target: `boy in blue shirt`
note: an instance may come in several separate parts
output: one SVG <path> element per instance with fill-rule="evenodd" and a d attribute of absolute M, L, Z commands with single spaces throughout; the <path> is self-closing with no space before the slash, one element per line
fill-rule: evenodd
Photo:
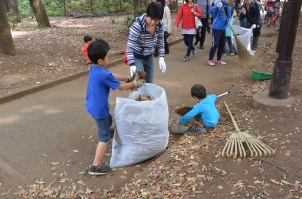
<path fill-rule="evenodd" d="M 195 84 L 191 89 L 191 95 L 197 102 L 197 103 L 194 107 L 190 108 L 190 111 L 184 115 L 184 116 L 179 119 L 179 123 L 184 124 L 190 120 L 194 117 L 197 123 L 197 125 L 193 127 L 195 131 L 204 133 L 205 131 L 206 133 L 206 127 L 212 127 L 216 126 L 219 120 L 220 115 L 217 109 L 216 108 L 215 102 L 217 98 L 218 97 L 214 94 L 206 95 L 206 90 L 203 86 L 199 84 Z"/>
<path fill-rule="evenodd" d="M 115 90 L 117 89 L 122 90 L 129 89 L 135 86 L 137 88 L 143 85 L 145 80 L 143 79 L 138 79 L 137 74 L 134 78 L 134 81 L 127 83 L 122 84 L 118 81 L 123 81 L 127 80 L 127 77 L 122 75 L 117 74 L 113 74 L 106 68 L 108 63 L 108 56 L 110 48 L 109 44 L 103 40 L 96 40 L 89 45 L 88 50 L 88 54 L 89 58 L 93 64 L 90 69 L 88 77 L 87 91 L 86 98 L 86 109 L 94 119 L 96 123 L 98 130 L 99 143 L 98 143 L 94 160 L 89 172 L 90 175 L 105 175 L 112 169 L 108 166 L 101 166 L 100 164 L 104 154 L 110 137 L 110 127 L 112 123 L 112 118 L 109 112 L 108 100 L 110 91 L 110 89 Z"/>

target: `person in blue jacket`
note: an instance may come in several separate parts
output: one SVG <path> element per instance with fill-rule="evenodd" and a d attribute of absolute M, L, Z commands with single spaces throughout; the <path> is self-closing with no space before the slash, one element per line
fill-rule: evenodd
<path fill-rule="evenodd" d="M 211 66 L 215 66 L 214 56 L 217 48 L 218 48 L 217 55 L 217 62 L 220 64 L 226 64 L 226 62 L 221 59 L 222 55 L 222 52 L 225 45 L 225 39 L 226 41 L 225 34 L 225 30 L 228 24 L 228 18 L 232 17 L 231 5 L 233 5 L 235 0 L 220 0 L 213 5 L 208 13 L 212 14 L 213 19 L 212 26 L 212 44 L 209 55 L 209 59 L 208 64 Z"/>
<path fill-rule="evenodd" d="M 217 98 L 218 97 L 214 94 L 206 95 L 206 91 L 205 87 L 199 84 L 195 84 L 191 89 L 191 95 L 193 99 L 197 101 L 196 105 L 193 107 L 187 107 L 190 111 L 180 118 L 178 122 L 182 124 L 184 124 L 190 120 L 194 117 L 197 123 L 197 125 L 193 127 L 196 132 L 202 132 L 202 133 L 206 132 L 206 127 L 210 128 L 216 126 L 219 120 L 220 115 L 217 109 L 216 108 L 215 102 Z"/>

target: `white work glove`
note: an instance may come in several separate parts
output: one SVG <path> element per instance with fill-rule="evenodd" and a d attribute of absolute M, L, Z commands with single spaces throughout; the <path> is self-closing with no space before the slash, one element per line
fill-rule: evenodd
<path fill-rule="evenodd" d="M 256 28 L 256 24 L 254 24 L 250 27 L 253 29 Z"/>
<path fill-rule="evenodd" d="M 232 24 L 229 20 L 228 25 L 231 26 L 232 26 Z"/>
<path fill-rule="evenodd" d="M 139 79 L 139 77 L 137 74 L 134 78 L 133 83 L 134 81 L 134 87 L 137 88 L 138 88 L 144 85 L 145 81 L 145 79 Z"/>
<path fill-rule="evenodd" d="M 130 77 L 132 77 L 134 73 L 135 73 L 137 68 L 135 67 L 137 66 L 132 65 L 134 66 L 130 66 Z"/>
<path fill-rule="evenodd" d="M 159 67 L 161 71 L 162 69 L 162 73 L 165 73 L 166 69 L 166 65 L 164 61 L 164 57 L 160 57 L 159 60 Z"/>
<path fill-rule="evenodd" d="M 221 8 L 223 4 L 222 3 L 220 0 L 217 5 L 218 8 Z"/>

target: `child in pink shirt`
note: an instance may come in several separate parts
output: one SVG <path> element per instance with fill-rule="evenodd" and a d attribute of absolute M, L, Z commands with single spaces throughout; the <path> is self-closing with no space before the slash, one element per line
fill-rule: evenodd
<path fill-rule="evenodd" d="M 90 44 L 92 40 L 92 37 L 88 35 L 86 35 L 85 37 L 84 35 L 84 40 L 85 44 L 83 45 L 81 49 L 82 49 L 82 51 L 85 61 L 86 64 L 90 64 L 91 62 L 88 56 L 88 47 Z"/>

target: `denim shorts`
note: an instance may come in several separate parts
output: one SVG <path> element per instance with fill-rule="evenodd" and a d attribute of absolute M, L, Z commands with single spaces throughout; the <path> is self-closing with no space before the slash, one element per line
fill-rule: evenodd
<path fill-rule="evenodd" d="M 109 113 L 109 116 L 106 118 L 99 119 L 95 119 L 98 130 L 98 135 L 100 143 L 101 142 L 107 143 L 109 141 L 110 137 L 110 128 L 112 124 L 112 117 Z"/>

